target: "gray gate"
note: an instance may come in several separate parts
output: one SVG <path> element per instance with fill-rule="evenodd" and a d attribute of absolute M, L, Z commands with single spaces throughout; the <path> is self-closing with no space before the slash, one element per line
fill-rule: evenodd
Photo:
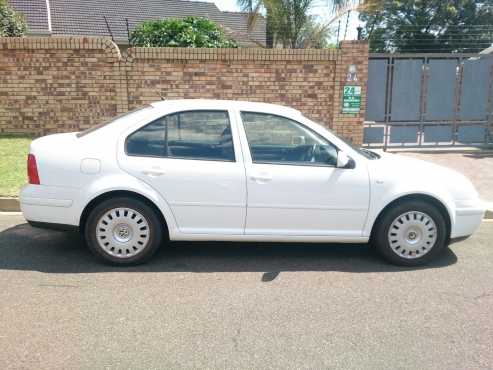
<path fill-rule="evenodd" d="M 493 144 L 493 99 L 492 95 L 493 65 L 493 56 L 482 56 L 470 54 L 370 54 L 366 116 L 364 132 L 364 145 L 370 147 L 425 147 L 448 146 L 481 146 Z"/>

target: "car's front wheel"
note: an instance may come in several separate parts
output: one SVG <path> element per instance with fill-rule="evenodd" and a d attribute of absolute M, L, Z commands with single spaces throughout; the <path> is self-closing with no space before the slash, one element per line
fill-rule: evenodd
<path fill-rule="evenodd" d="M 447 229 L 445 219 L 439 210 L 433 205 L 423 201 L 404 201 L 387 210 L 386 212 L 377 223 L 372 237 L 372 241 L 380 254 L 386 259 L 392 263 L 404 266 L 415 266 L 427 263 L 433 259 L 442 252 L 447 245 Z"/>
<path fill-rule="evenodd" d="M 96 206 L 88 216 L 85 228 L 85 237 L 88 247 L 94 254 L 105 262 L 115 265 L 133 265 L 145 262 L 154 254 L 162 242 L 163 227 L 155 211 L 148 205 L 140 200 L 127 197 L 118 197 L 105 200 Z"/>

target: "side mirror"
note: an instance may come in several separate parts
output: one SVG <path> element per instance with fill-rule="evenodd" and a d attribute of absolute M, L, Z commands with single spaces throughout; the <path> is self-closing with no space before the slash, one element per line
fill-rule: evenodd
<path fill-rule="evenodd" d="M 350 169 L 355 168 L 355 161 L 351 158 L 344 152 L 342 151 L 338 151 L 337 158 L 337 163 L 336 167 L 339 168 L 346 169 Z"/>

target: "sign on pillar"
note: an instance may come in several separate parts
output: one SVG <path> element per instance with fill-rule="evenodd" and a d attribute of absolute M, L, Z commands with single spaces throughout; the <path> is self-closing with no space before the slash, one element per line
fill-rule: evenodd
<path fill-rule="evenodd" d="M 343 91 L 342 113 L 354 114 L 358 114 L 360 112 L 361 102 L 361 86 L 345 85 Z"/>

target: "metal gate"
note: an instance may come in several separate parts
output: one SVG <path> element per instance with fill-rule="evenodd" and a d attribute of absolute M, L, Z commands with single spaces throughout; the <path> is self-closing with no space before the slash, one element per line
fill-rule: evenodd
<path fill-rule="evenodd" d="M 448 146 L 485 146 L 493 143 L 493 99 L 492 95 L 493 67 L 493 57 L 475 54 L 370 54 L 369 66 L 366 117 L 364 132 L 364 145 L 368 147 L 425 147 Z"/>

